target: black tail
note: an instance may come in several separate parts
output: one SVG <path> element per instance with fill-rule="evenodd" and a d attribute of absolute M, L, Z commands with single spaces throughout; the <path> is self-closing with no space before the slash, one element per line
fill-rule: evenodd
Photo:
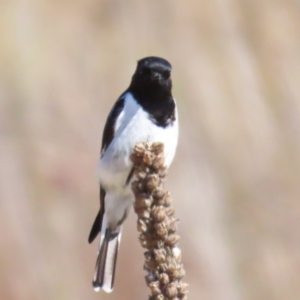
<path fill-rule="evenodd" d="M 105 234 L 103 231 L 101 235 L 100 247 L 97 258 L 94 277 L 93 282 L 93 286 L 96 291 L 102 289 L 108 293 L 112 291 L 114 282 L 116 264 L 118 251 L 121 235 L 121 226 L 112 232 L 111 228 L 105 228 L 107 224 L 103 224 L 102 229 L 105 229 Z"/>
<path fill-rule="evenodd" d="M 100 209 L 94 222 L 89 235 L 88 242 L 91 243 L 92 243 L 97 236 L 100 231 L 101 231 L 101 227 L 103 218 L 103 211 L 104 210 Z"/>
<path fill-rule="evenodd" d="M 103 221 L 103 217 L 105 209 L 104 210 L 105 204 L 105 197 L 106 193 L 103 187 L 101 185 L 100 188 L 100 209 L 94 222 L 89 235 L 88 242 L 91 243 L 92 243 L 95 238 L 96 238 L 98 234 L 101 230 L 102 223 Z"/>

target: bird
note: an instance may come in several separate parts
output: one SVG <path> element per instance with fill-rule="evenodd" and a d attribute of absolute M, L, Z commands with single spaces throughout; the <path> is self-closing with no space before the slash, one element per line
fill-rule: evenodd
<path fill-rule="evenodd" d="M 134 198 L 131 188 L 131 184 L 134 179 L 134 169 L 130 157 L 135 145 L 139 143 L 148 143 L 161 142 L 164 146 L 165 167 L 169 168 L 175 155 L 178 139 L 178 116 L 176 102 L 172 95 L 171 65 L 165 58 L 150 56 L 139 60 L 129 86 L 120 96 L 109 113 L 103 132 L 100 156 L 97 167 L 97 172 L 100 185 L 100 208 L 89 234 L 88 242 L 92 243 L 100 232 L 100 239 L 99 247 L 93 280 L 93 286 L 95 291 L 103 290 L 109 294 L 113 289 L 117 257 L 121 238 L 122 226 L 133 204 Z"/>

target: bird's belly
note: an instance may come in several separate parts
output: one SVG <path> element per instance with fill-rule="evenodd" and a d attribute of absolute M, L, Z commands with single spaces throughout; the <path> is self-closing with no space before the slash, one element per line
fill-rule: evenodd
<path fill-rule="evenodd" d="M 132 168 L 132 164 L 130 158 L 132 152 L 135 145 L 142 142 L 146 142 L 150 144 L 157 142 L 161 142 L 164 144 L 165 164 L 168 167 L 171 163 L 175 154 L 177 143 L 177 124 L 170 125 L 166 128 L 155 126 L 147 116 L 137 114 L 127 126 L 117 132 L 113 140 L 101 158 L 99 162 L 98 168 L 100 183 L 109 189 L 117 189 L 124 188 L 125 183 Z"/>

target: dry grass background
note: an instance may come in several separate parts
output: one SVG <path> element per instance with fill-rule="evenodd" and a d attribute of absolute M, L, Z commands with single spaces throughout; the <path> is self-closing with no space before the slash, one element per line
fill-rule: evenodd
<path fill-rule="evenodd" d="M 227 0 L 147 1 L 93 0 L 77 1 L 3 0 L 0 4 L 0 224 L 1 231 L 0 282 L 0 300 L 117 299 L 147 299 L 148 290 L 144 283 L 142 266 L 143 256 L 137 239 L 136 216 L 132 213 L 125 227 L 118 264 L 115 291 L 110 295 L 93 292 L 91 285 L 97 245 L 87 245 L 87 237 L 98 207 L 98 189 L 95 168 L 99 153 L 102 130 L 111 105 L 128 85 L 138 59 L 148 55 L 158 55 L 167 58 L 173 65 L 174 94 L 177 99 L 180 113 L 180 138 L 178 152 L 168 178 L 168 187 L 172 193 L 180 222 L 181 246 L 190 290 L 189 299 L 222 300 L 300 300 L 300 10 L 299 0 L 257 0 L 249 1 Z"/>

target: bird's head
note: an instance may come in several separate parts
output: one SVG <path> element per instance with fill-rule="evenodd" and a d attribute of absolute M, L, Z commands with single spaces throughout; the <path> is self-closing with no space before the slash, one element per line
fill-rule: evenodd
<path fill-rule="evenodd" d="M 171 78 L 171 73 L 172 67 L 170 63 L 166 60 L 162 58 L 158 57 L 150 56 L 152 57 L 147 57 L 142 59 L 138 61 L 137 67 L 132 79 L 132 84 L 137 85 L 141 88 L 145 86 L 150 87 L 161 87 L 165 89 L 171 90 L 172 85 Z"/>

